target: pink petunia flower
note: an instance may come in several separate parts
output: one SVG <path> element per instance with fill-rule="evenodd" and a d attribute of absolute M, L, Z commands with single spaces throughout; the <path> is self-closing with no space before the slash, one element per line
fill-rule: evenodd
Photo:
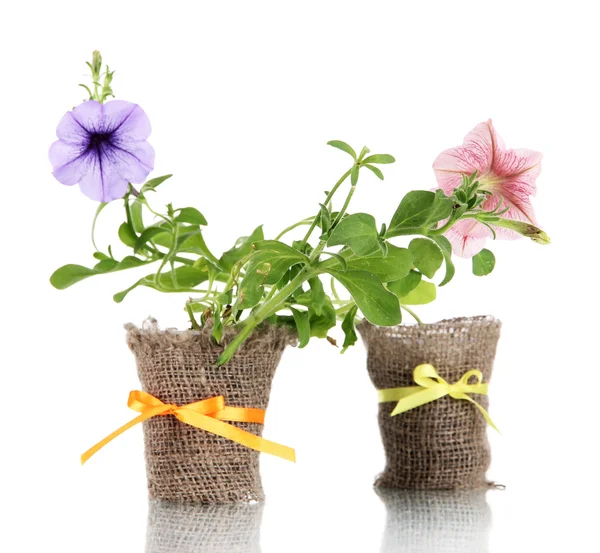
<path fill-rule="evenodd" d="M 502 217 L 536 225 L 534 211 L 529 198 L 536 193 L 536 180 L 541 170 L 541 153 L 526 149 L 506 149 L 503 141 L 497 134 L 490 119 L 486 122 L 478 124 L 465 138 L 462 146 L 449 149 L 441 153 L 434 162 L 433 166 L 439 187 L 449 194 L 462 183 L 462 174 L 469 175 L 477 171 L 479 181 L 492 195 L 481 207 L 486 211 L 493 210 L 501 201 L 508 210 Z M 471 257 L 483 249 L 486 240 L 493 235 L 486 226 L 472 219 L 458 221 L 446 234 L 453 246 L 454 254 L 463 257 Z M 515 239 L 521 235 L 513 231 L 503 228 L 495 228 L 498 238 Z"/>

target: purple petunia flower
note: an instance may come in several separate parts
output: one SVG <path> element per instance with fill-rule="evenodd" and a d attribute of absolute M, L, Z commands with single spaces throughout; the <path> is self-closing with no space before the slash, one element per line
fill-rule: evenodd
<path fill-rule="evenodd" d="M 55 178 L 63 184 L 70 186 L 79 183 L 81 191 L 87 196 L 96 201 L 107 202 L 123 197 L 127 191 L 129 183 L 143 183 L 153 168 L 155 155 L 152 146 L 146 141 L 151 131 L 150 121 L 145 113 L 138 105 L 120 100 L 114 100 L 104 104 L 90 99 L 66 114 L 59 123 L 56 133 L 59 140 L 52 144 L 49 151 L 49 156 Z"/>

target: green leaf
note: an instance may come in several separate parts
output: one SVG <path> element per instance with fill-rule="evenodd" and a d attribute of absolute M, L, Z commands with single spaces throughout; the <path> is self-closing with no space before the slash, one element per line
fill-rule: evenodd
<path fill-rule="evenodd" d="M 131 222 L 134 232 L 138 233 L 142 233 L 144 229 L 143 216 L 143 204 L 139 200 L 135 200 L 131 205 L 130 209 L 131 217 Z"/>
<path fill-rule="evenodd" d="M 139 286 L 143 286 L 170 293 L 179 292 L 181 288 L 190 289 L 204 282 L 208 279 L 207 272 L 195 268 L 190 266 L 185 265 L 178 267 L 174 270 L 175 276 L 178 285 L 176 288 L 173 282 L 173 275 L 169 272 L 160 274 L 159 281 L 160 288 L 155 284 L 155 275 L 151 274 L 144 277 L 125 290 L 118 293 L 113 296 L 113 300 L 118 303 L 123 301 L 127 294 Z"/>
<path fill-rule="evenodd" d="M 310 290 L 311 306 L 314 311 L 316 315 L 322 315 L 324 307 L 328 302 L 329 300 L 324 291 L 323 285 L 319 277 L 314 277 L 309 279 Z"/>
<path fill-rule="evenodd" d="M 444 257 L 439 247 L 433 242 L 424 238 L 414 238 L 409 245 L 409 249 L 413 256 L 414 266 L 422 273 L 429 278 L 433 277 L 444 261 Z"/>
<path fill-rule="evenodd" d="M 382 172 L 376 167 L 372 165 L 368 164 L 364 164 L 363 166 L 367 168 L 373 172 L 380 180 L 384 180 L 384 176 Z"/>
<path fill-rule="evenodd" d="M 178 214 L 175 218 L 175 221 L 181 223 L 189 223 L 189 224 L 206 226 L 208 224 L 204 216 L 196 208 L 190 207 L 186 207 L 178 210 Z"/>
<path fill-rule="evenodd" d="M 223 254 L 219 261 L 220 266 L 227 272 L 231 271 L 234 265 L 250 253 L 252 244 L 257 241 L 264 240 L 264 235 L 262 225 L 257 227 L 250 236 L 242 237 L 238 239 L 235 246 Z"/>
<path fill-rule="evenodd" d="M 405 296 L 401 298 L 401 303 L 404 305 L 421 305 L 430 303 L 436 299 L 436 286 L 432 283 L 421 280 L 421 281 L 416 288 Z"/>
<path fill-rule="evenodd" d="M 362 162 L 362 165 L 371 163 L 382 164 L 390 164 L 395 162 L 395 158 L 388 154 L 374 154 L 364 159 Z"/>
<path fill-rule="evenodd" d="M 387 243 L 388 247 L 387 257 L 383 257 L 382 252 L 376 254 L 371 256 L 358 258 L 351 258 L 347 260 L 347 265 L 350 270 L 363 270 L 374 274 L 384 283 L 400 279 L 406 276 L 413 267 L 413 255 L 408 249 L 395 246 Z"/>
<path fill-rule="evenodd" d="M 192 232 L 187 232 L 181 235 L 178 240 L 178 251 L 184 253 L 190 253 L 203 256 L 220 270 L 218 271 L 227 272 L 220 262 L 212 253 L 206 244 L 201 231 L 199 228 L 194 226 L 195 227 L 184 227 L 187 228 L 193 228 Z"/>
<path fill-rule="evenodd" d="M 358 213 L 346 217 L 339 222 L 332 232 L 327 243 L 328 246 L 342 245 L 349 246 L 358 256 L 365 256 L 374 253 L 378 248 L 379 237 L 374 217 L 368 214 Z"/>
<path fill-rule="evenodd" d="M 215 307 L 215 311 L 213 317 L 213 327 L 211 335 L 217 343 L 221 342 L 223 335 L 223 326 L 221 318 L 221 306 L 217 303 Z"/>
<path fill-rule="evenodd" d="M 351 185 L 355 187 L 358 181 L 360 165 L 356 164 L 352 167 L 350 177 L 351 175 Z"/>
<path fill-rule="evenodd" d="M 452 211 L 453 204 L 451 199 L 436 193 L 428 191 L 411 191 L 405 195 L 394 215 L 390 224 L 390 230 L 395 230 L 403 228 L 424 228 L 429 227 L 436 223 L 449 217 Z"/>
<path fill-rule="evenodd" d="M 413 291 L 418 286 L 421 281 L 422 277 L 421 273 L 411 270 L 404 278 L 388 283 L 387 288 L 401 299 Z"/>
<path fill-rule="evenodd" d="M 331 226 L 331 215 L 329 209 L 325 205 L 321 203 L 320 206 L 320 220 L 318 226 L 322 229 L 323 233 L 327 233 Z"/>
<path fill-rule="evenodd" d="M 153 191 L 161 184 L 165 181 L 173 176 L 172 174 L 162 176 L 151 179 L 145 183 L 142 187 L 140 191 L 142 194 L 148 191 Z"/>
<path fill-rule="evenodd" d="M 438 284 L 439 287 L 443 286 L 447 284 L 451 281 L 454 276 L 455 272 L 455 267 L 453 263 L 451 258 L 452 254 L 452 248 L 451 244 L 448 239 L 443 236 L 430 236 L 428 237 L 437 244 L 441 251 L 444 257 L 446 265 L 446 271 L 444 279 Z"/>
<path fill-rule="evenodd" d="M 335 259 L 339 264 L 342 271 L 346 271 L 348 267 L 346 260 L 342 255 L 336 253 L 324 251 L 321 255 L 328 255 Z"/>
<path fill-rule="evenodd" d="M 60 290 L 65 289 L 82 280 L 91 276 L 133 268 L 145 265 L 151 262 L 142 260 L 136 257 L 128 256 L 120 262 L 109 258 L 101 261 L 93 268 L 87 268 L 79 265 L 71 264 L 65 265 L 54 272 L 50 278 L 51 285 Z"/>
<path fill-rule="evenodd" d="M 264 283 L 272 285 L 280 281 L 284 276 L 290 267 L 299 263 L 305 264 L 308 263 L 308 258 L 296 250 L 294 255 L 267 250 L 258 252 L 252 257 L 247 265 L 246 272 L 257 271 L 264 276 Z"/>
<path fill-rule="evenodd" d="M 120 225 L 118 232 L 118 235 L 121 241 L 127 246 L 133 248 L 137 240 L 137 236 L 133 230 L 132 226 L 125 222 Z"/>
<path fill-rule="evenodd" d="M 282 242 L 274 240 L 261 240 L 263 239 L 253 242 L 253 246 L 256 251 L 269 251 L 290 257 L 295 257 L 300 260 L 307 260 L 307 257 L 300 251 Z"/>
<path fill-rule="evenodd" d="M 310 322 L 308 313 L 304 311 L 300 311 L 291 307 L 290 309 L 292 312 L 294 320 L 298 333 L 299 343 L 298 347 L 301 348 L 305 347 L 309 342 L 311 335 Z"/>
<path fill-rule="evenodd" d="M 355 319 L 357 312 L 358 308 L 355 304 L 346 314 L 342 322 L 342 330 L 344 331 L 345 337 L 341 353 L 343 354 L 348 348 L 352 346 L 356 343 L 358 338 L 356 333 L 355 324 Z"/>
<path fill-rule="evenodd" d="M 236 313 L 240 310 L 251 308 L 258 304 L 261 300 L 264 294 L 264 284 L 270 270 L 270 266 L 263 264 L 254 264 L 249 268 L 241 282 L 238 289 L 237 298 L 234 309 Z"/>
<path fill-rule="evenodd" d="M 347 153 L 353 157 L 356 161 L 356 154 L 352 147 L 346 143 L 342 141 L 337 140 L 333 140 L 326 143 L 331 146 L 341 150 Z"/>
<path fill-rule="evenodd" d="M 336 312 L 330 302 L 323 307 L 322 313 L 318 315 L 309 308 L 310 316 L 311 337 L 326 338 L 330 329 L 336 326 L 337 321 Z"/>
<path fill-rule="evenodd" d="M 136 240 L 134 244 L 134 253 L 136 253 L 146 245 L 150 241 L 156 236 L 165 232 L 169 232 L 169 229 L 155 226 L 153 226 L 144 230 L 140 236 Z"/>
<path fill-rule="evenodd" d="M 473 274 L 477 276 L 485 276 L 491 273 L 495 266 L 495 256 L 490 250 L 484 249 L 477 254 L 472 258 L 472 266 Z"/>
<path fill-rule="evenodd" d="M 398 298 L 386 289 L 378 278 L 371 273 L 364 271 L 354 271 L 340 272 L 331 270 L 327 271 L 338 280 L 348 291 L 365 317 L 373 324 L 381 326 L 393 326 L 401 323 L 401 316 Z"/>

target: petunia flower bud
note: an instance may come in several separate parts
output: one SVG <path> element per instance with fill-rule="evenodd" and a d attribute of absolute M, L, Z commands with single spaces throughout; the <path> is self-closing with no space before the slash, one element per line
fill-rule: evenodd
<path fill-rule="evenodd" d="M 532 224 L 520 221 L 501 218 L 499 218 L 491 224 L 511 230 L 512 230 L 523 236 L 528 237 L 538 244 L 547 245 L 551 243 L 549 236 L 541 229 Z"/>

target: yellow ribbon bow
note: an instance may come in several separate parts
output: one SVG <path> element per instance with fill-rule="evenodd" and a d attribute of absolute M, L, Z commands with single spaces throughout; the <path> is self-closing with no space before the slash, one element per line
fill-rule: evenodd
<path fill-rule="evenodd" d="M 81 457 L 82 464 L 108 443 L 127 430 L 137 424 L 156 416 L 163 415 L 174 415 L 182 422 L 213 434 L 223 437 L 257 451 L 274 455 L 293 462 L 296 460 L 294 449 L 269 441 L 223 421 L 237 422 L 264 423 L 265 411 L 260 409 L 231 407 L 225 406 L 224 396 L 218 396 L 181 406 L 166 404 L 146 392 L 135 390 L 129 394 L 128 407 L 142 414 L 121 427 L 84 453 Z"/>
<path fill-rule="evenodd" d="M 450 384 L 440 377 L 434 367 L 428 364 L 423 364 L 416 367 L 413 375 L 416 386 L 384 389 L 378 390 L 378 398 L 380 403 L 398 401 L 390 415 L 394 416 L 434 401 L 448 395 L 454 399 L 468 401 L 475 405 L 483 415 L 488 424 L 499 432 L 497 428 L 484 408 L 467 394 L 488 394 L 488 383 L 482 383 L 483 376 L 480 370 L 471 370 L 465 373 L 457 383 Z M 474 377 L 478 380 L 476 384 L 469 384 L 470 377 Z"/>

